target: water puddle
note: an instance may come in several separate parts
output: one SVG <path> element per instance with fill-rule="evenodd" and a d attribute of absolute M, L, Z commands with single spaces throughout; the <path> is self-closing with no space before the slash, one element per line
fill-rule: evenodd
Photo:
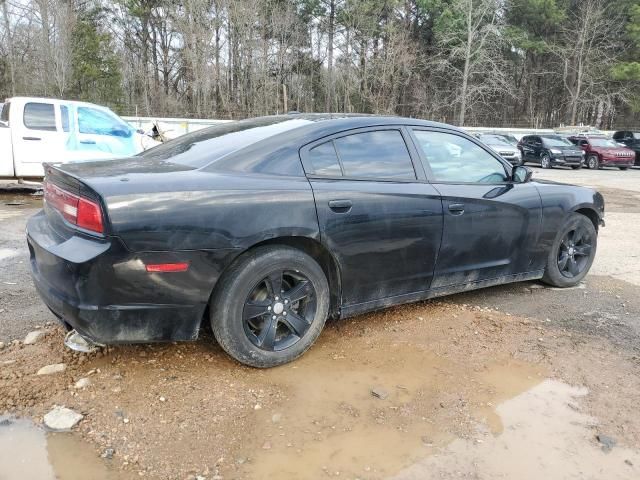
<path fill-rule="evenodd" d="M 546 380 L 529 390 L 497 406 L 496 410 L 505 428 L 500 436 L 486 434 L 483 439 L 469 440 L 457 439 L 434 454 L 413 465 L 394 476 L 393 480 L 421 480 L 450 478 L 451 472 L 456 472 L 456 478 L 470 478 L 536 480 L 543 478 L 570 479 L 605 478 L 609 480 L 640 478 L 640 453 L 617 445 L 607 452 L 595 440 L 596 419 L 580 412 L 576 401 L 587 393 L 585 389 L 575 388 L 555 380 Z"/>
<path fill-rule="evenodd" d="M 355 358 L 314 350 L 293 364 L 265 372 L 268 381 L 283 386 L 287 393 L 275 410 L 260 409 L 256 412 L 257 426 L 251 433 L 250 447 L 238 461 L 243 462 L 245 478 L 315 479 L 327 476 L 345 478 L 388 478 L 410 465 L 418 462 L 461 436 L 471 435 L 468 425 L 484 424 L 495 435 L 504 431 L 504 424 L 493 405 L 528 390 L 545 379 L 545 373 L 538 367 L 515 361 L 475 368 L 459 364 L 408 344 L 377 346 L 361 353 Z"/>
<path fill-rule="evenodd" d="M 4 417 L 0 417 L 0 480 L 23 480 L 27 479 L 42 480 L 121 480 L 129 477 L 115 471 L 104 461 L 98 457 L 91 447 L 72 434 L 58 433 L 47 433 L 26 419 L 16 419 Z"/>

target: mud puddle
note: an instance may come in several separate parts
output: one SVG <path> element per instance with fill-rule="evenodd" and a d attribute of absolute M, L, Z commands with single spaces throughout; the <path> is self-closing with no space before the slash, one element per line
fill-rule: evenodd
<path fill-rule="evenodd" d="M 611 480 L 640 478 L 640 453 L 618 445 L 609 450 L 596 442 L 597 420 L 580 411 L 579 398 L 587 394 L 587 389 L 572 387 L 556 380 L 546 380 L 529 390 L 497 406 L 496 411 L 505 427 L 503 433 L 495 437 L 485 430 L 482 437 L 475 440 L 457 439 L 431 456 L 415 464 L 393 477 L 394 480 L 421 480 L 450 478 L 453 471 L 457 478 L 501 478 L 527 480 L 537 480 L 541 478 L 566 479 L 606 478 Z"/>
<path fill-rule="evenodd" d="M 40 194 L 22 194 L 0 193 L 0 205 L 17 208 L 37 208 L 42 207 L 42 202 L 43 196 Z"/>
<path fill-rule="evenodd" d="M 16 419 L 0 417 L 0 480 L 21 480 L 25 479 L 50 480 L 118 480 L 134 478 L 112 469 L 106 465 L 87 444 L 71 433 L 47 433 L 26 419 Z"/>
<path fill-rule="evenodd" d="M 256 415 L 256 428 L 250 433 L 253 440 L 237 461 L 243 463 L 244 478 L 314 479 L 330 476 L 344 478 L 388 478 L 460 438 L 476 436 L 475 425 L 480 424 L 490 433 L 498 435 L 505 429 L 494 405 L 527 391 L 544 380 L 546 372 L 540 367 L 516 361 L 508 361 L 475 368 L 443 358 L 409 344 L 393 344 L 364 351 L 355 358 L 315 349 L 292 365 L 271 370 L 266 373 L 267 380 L 281 386 L 286 393 L 284 400 L 275 408 L 264 410 L 259 406 Z"/>

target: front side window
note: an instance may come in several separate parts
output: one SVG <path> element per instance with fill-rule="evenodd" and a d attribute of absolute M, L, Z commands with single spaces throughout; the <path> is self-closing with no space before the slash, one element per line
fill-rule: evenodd
<path fill-rule="evenodd" d="M 132 128 L 127 124 L 116 116 L 104 111 L 88 107 L 78 107 L 77 111 L 78 119 L 78 128 L 80 133 L 87 134 L 94 134 L 129 138 L 132 134 Z"/>
<path fill-rule="evenodd" d="M 348 177 L 387 179 L 391 180 L 402 179 L 416 179 L 415 173 L 409 152 L 402 136 L 399 130 L 380 130 L 353 134 L 335 139 L 334 144 L 344 170 L 344 175 Z"/>
<path fill-rule="evenodd" d="M 458 135 L 440 132 L 422 131 L 413 131 L 420 147 L 424 153 L 436 181 L 458 183 L 501 183 L 507 181 L 508 177 L 503 164 L 489 153 L 471 141 Z"/>
<path fill-rule="evenodd" d="M 30 102 L 25 105 L 24 110 L 23 122 L 26 128 L 34 130 L 56 131 L 56 127 L 54 105 L 49 103 L 42 103 Z"/>

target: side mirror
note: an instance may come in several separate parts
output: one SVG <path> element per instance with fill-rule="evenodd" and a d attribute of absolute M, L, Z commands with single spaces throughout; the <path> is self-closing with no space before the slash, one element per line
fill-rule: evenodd
<path fill-rule="evenodd" d="M 534 172 L 529 168 L 525 166 L 516 166 L 512 171 L 512 178 L 513 182 L 518 183 L 526 183 L 530 181 Z"/>

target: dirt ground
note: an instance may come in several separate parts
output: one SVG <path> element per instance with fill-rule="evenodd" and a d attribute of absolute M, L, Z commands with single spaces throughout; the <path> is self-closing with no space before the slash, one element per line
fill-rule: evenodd
<path fill-rule="evenodd" d="M 116 480 L 144 477 L 154 479 L 298 479 L 337 478 L 357 479 L 498 478 L 640 478 L 640 418 L 637 414 L 637 398 L 640 391 L 640 265 L 634 243 L 640 232 L 640 170 L 612 171 L 535 170 L 536 177 L 601 186 L 607 202 L 607 225 L 600 234 L 598 255 L 590 276 L 576 288 L 561 290 L 530 282 L 488 289 L 392 309 L 328 324 L 316 345 L 300 360 L 277 369 L 259 370 L 243 367 L 228 358 L 207 332 L 195 343 L 112 347 L 90 354 L 76 354 L 62 347 L 63 332 L 39 300 L 29 280 L 24 228 L 27 216 L 37 211 L 37 200 L 15 195 L 0 197 L 0 259 L 5 267 L 0 272 L 0 381 L 0 480 L 23 478 Z M 64 405 L 85 415 L 72 434 L 44 434 L 39 426 L 43 417 L 55 405 Z M 33 329 L 42 329 L 46 335 L 32 346 L 19 342 Z M 64 362 L 65 371 L 49 375 L 35 375 L 42 366 Z M 76 381 L 86 378 L 89 385 L 76 389 Z"/>

